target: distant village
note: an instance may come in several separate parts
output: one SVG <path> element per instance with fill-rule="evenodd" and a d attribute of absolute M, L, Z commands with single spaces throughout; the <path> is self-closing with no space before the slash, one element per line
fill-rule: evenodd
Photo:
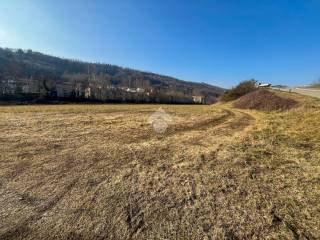
<path fill-rule="evenodd" d="M 199 95 L 190 95 L 178 93 L 171 91 L 165 91 L 160 88 L 156 88 L 148 87 L 149 88 L 119 86 L 108 84 L 102 81 L 95 80 L 94 77 L 90 77 L 86 80 L 77 81 L 75 80 L 61 79 L 57 81 L 45 79 L 33 79 L 33 77 L 16 79 L 11 77 L 0 80 L 0 97 L 2 100 L 9 99 L 23 99 L 27 100 L 38 99 L 75 100 L 101 101 L 105 102 L 109 101 L 114 102 L 169 102 L 201 104 L 205 104 L 206 100 L 205 96 Z"/>
<path fill-rule="evenodd" d="M 162 75 L 125 68 L 110 64 L 92 63 L 83 62 L 79 60 L 73 60 L 56 57 L 29 50 L 15 49 L 6 49 L 0 48 L 0 101 L 39 102 L 53 101 L 72 102 L 82 101 L 95 102 L 122 102 L 145 103 L 170 103 L 193 104 L 208 104 L 216 102 L 225 90 L 221 88 L 204 83 L 192 82 L 185 81 Z"/>

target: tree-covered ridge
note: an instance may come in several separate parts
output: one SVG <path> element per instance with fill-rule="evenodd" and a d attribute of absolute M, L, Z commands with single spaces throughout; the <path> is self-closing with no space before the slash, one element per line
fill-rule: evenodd
<path fill-rule="evenodd" d="M 51 56 L 29 50 L 28 51 L 7 49 L 0 48 L 0 98 L 3 100 L 11 99 L 16 100 L 54 99 L 59 100 L 86 100 L 118 102 L 148 102 L 171 103 L 213 103 L 223 93 L 224 89 L 203 83 L 196 83 L 188 82 L 162 75 L 125 68 L 109 64 L 91 63 L 75 60 L 65 59 Z"/>

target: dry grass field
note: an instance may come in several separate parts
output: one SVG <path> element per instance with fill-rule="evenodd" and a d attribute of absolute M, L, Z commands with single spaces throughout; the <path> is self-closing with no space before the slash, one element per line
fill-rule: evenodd
<path fill-rule="evenodd" d="M 262 112 L 236 109 L 227 104 L 220 104 L 209 106 L 187 105 L 58 105 L 0 106 L 0 145 L 1 149 L 0 166 L 0 239 L 320 239 L 320 101 L 287 93 L 282 93 L 298 100 L 299 106 L 289 111 L 281 112 Z M 173 118 L 168 129 L 164 134 L 156 133 L 148 122 L 149 115 L 161 107 Z"/>

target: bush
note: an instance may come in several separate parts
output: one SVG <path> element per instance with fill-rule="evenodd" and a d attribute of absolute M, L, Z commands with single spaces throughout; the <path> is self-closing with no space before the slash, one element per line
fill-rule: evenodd
<path fill-rule="evenodd" d="M 245 95 L 256 90 L 257 89 L 255 85 L 256 85 L 256 81 L 254 80 L 247 80 L 242 82 L 235 87 L 230 90 L 227 91 L 221 96 L 220 100 L 224 102 L 232 101 L 237 99 L 244 95 Z"/>

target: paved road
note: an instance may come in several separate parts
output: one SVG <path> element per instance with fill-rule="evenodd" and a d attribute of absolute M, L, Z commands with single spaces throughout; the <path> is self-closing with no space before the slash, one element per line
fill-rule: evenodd
<path fill-rule="evenodd" d="M 297 88 L 292 88 L 291 91 L 297 93 L 304 95 L 310 96 L 318 98 L 320 98 L 320 90 L 314 89 Z M 277 90 L 285 91 L 289 92 L 291 90 L 289 89 L 285 89 L 273 88 Z"/>

